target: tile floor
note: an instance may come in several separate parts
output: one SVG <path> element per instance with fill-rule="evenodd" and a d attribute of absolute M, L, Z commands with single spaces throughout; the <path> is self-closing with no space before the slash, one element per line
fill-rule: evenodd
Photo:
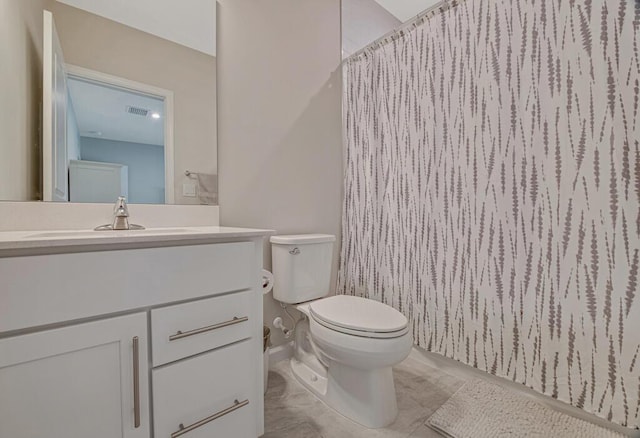
<path fill-rule="evenodd" d="M 465 382 L 461 378 L 453 376 L 409 357 L 394 369 L 395 383 L 398 396 L 399 414 L 395 422 L 386 428 L 373 430 L 365 428 L 347 419 L 329 408 L 311 394 L 295 379 L 290 370 L 288 361 L 282 361 L 274 365 L 269 374 L 269 384 L 265 399 L 265 438 L 430 438 L 442 437 L 423 423 Z"/>
<path fill-rule="evenodd" d="M 511 388 L 524 397 L 531 397 L 534 392 L 514 383 L 508 382 L 449 359 L 432 356 L 427 363 L 412 352 L 410 356 L 395 368 L 394 372 L 399 412 L 396 421 L 386 428 L 374 430 L 367 429 L 347 419 L 326 406 L 303 387 L 291 373 L 288 360 L 276 363 L 270 372 L 268 390 L 265 396 L 265 438 L 443 438 L 439 434 L 424 424 L 434 412 L 469 379 L 480 378 L 507 388 Z M 613 425 L 603 420 L 550 399 L 544 400 L 538 395 L 533 399 L 549 408 L 593 422 L 603 427 L 610 427 L 627 437 L 640 438 L 640 432 Z"/>

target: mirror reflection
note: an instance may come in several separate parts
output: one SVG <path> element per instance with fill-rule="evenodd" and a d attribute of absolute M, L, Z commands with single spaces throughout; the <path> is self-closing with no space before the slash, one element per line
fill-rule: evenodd
<path fill-rule="evenodd" d="M 93 0 L 0 0 L 0 24 L 7 33 L 0 43 L 2 78 L 0 106 L 0 149 L 3 159 L 0 165 L 0 200 L 39 200 L 65 202 L 113 202 L 121 194 L 131 203 L 217 204 L 217 157 L 215 23 L 215 0 L 202 0 L 186 10 L 172 0 L 139 0 L 134 4 Z M 9 102 L 20 102 L 19 108 L 9 108 Z"/>
<path fill-rule="evenodd" d="M 68 75 L 67 138 L 67 148 L 69 164 L 69 200 L 73 202 L 109 202 L 122 195 L 131 203 L 144 203 L 157 204 L 165 202 L 165 146 L 164 137 L 166 116 L 165 111 L 165 97 L 145 94 L 139 90 L 128 89 L 78 76 Z M 171 165 L 173 156 L 169 154 Z"/>

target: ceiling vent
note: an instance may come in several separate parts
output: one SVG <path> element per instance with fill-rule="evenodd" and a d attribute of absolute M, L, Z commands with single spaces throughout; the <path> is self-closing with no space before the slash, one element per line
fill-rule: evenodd
<path fill-rule="evenodd" d="M 138 107 L 128 106 L 127 105 L 126 110 L 127 113 L 136 115 L 146 117 L 150 111 L 149 109 L 140 108 Z"/>

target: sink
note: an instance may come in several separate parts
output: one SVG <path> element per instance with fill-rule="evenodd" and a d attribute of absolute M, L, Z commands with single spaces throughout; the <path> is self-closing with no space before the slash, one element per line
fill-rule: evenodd
<path fill-rule="evenodd" d="M 36 233 L 25 236 L 25 238 L 49 238 L 100 237 L 122 237 L 140 235 L 154 235 L 175 234 L 191 232 L 190 230 L 181 228 L 167 229 L 169 228 L 155 229 L 136 230 L 99 231 L 60 231 Z"/>

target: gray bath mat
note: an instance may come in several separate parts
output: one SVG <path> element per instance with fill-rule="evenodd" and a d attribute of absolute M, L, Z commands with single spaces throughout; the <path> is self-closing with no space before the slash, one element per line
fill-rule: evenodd
<path fill-rule="evenodd" d="M 622 435 L 585 421 L 551 409 L 496 385 L 480 380 L 474 380 L 467 383 L 430 417 L 427 424 L 444 435 L 453 438 L 481 438 L 514 437 L 599 438 L 622 438 Z"/>

